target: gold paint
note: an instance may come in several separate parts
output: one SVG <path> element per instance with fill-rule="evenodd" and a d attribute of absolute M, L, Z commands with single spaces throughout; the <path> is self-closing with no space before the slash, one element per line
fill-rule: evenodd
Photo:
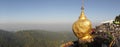
<path fill-rule="evenodd" d="M 59 46 L 62 47 L 68 47 L 74 44 L 73 43 L 72 41 L 65 43 Z"/>
<path fill-rule="evenodd" d="M 109 47 L 113 47 L 112 46 L 115 42 L 115 37 L 113 35 L 113 39 L 109 45 Z"/>
<path fill-rule="evenodd" d="M 74 33 L 79 40 L 85 42 L 90 42 L 94 39 L 92 39 L 93 37 L 91 35 L 92 28 L 90 20 L 88 20 L 84 13 L 84 7 L 82 5 L 81 11 L 82 9 L 81 14 L 78 20 L 74 23 L 72 28 Z"/>

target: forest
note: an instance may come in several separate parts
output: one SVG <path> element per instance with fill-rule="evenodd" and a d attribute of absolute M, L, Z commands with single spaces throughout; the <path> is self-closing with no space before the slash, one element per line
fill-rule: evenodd
<path fill-rule="evenodd" d="M 76 40 L 75 37 L 72 32 L 66 32 L 68 31 L 63 32 L 65 31 L 57 32 L 48 31 L 40 30 L 24 30 L 13 32 L 2 30 L 0 30 L 0 47 L 58 47 L 62 44 L 69 41 L 73 41 Z"/>

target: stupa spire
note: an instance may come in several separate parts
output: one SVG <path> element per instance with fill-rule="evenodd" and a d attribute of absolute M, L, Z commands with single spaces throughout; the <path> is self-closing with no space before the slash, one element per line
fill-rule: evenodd
<path fill-rule="evenodd" d="M 81 10 L 84 10 L 84 0 L 82 0 L 82 5 Z"/>
<path fill-rule="evenodd" d="M 81 12 L 79 19 L 87 19 L 84 12 L 84 0 L 82 0 Z"/>

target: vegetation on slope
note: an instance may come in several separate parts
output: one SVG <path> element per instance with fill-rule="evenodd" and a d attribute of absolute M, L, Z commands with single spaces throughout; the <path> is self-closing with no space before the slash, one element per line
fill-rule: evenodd
<path fill-rule="evenodd" d="M 115 24 L 116 24 L 120 25 L 120 15 L 118 16 L 116 16 L 115 21 L 112 22 Z"/>
<path fill-rule="evenodd" d="M 75 40 L 75 37 L 72 32 L 52 32 L 40 30 L 26 30 L 15 32 L 11 32 L 0 30 L 0 47 L 58 47 L 63 43 L 73 40 Z"/>

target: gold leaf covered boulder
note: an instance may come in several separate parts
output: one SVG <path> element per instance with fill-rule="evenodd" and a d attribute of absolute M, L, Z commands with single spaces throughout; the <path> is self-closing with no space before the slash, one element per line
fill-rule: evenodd
<path fill-rule="evenodd" d="M 79 41 L 84 42 L 91 42 L 92 41 L 92 37 L 90 33 L 91 33 L 92 29 L 91 23 L 87 18 L 84 13 L 84 8 L 82 6 L 81 11 L 82 9 L 81 14 L 78 20 L 74 23 L 72 28 L 74 33 L 79 40 Z"/>

